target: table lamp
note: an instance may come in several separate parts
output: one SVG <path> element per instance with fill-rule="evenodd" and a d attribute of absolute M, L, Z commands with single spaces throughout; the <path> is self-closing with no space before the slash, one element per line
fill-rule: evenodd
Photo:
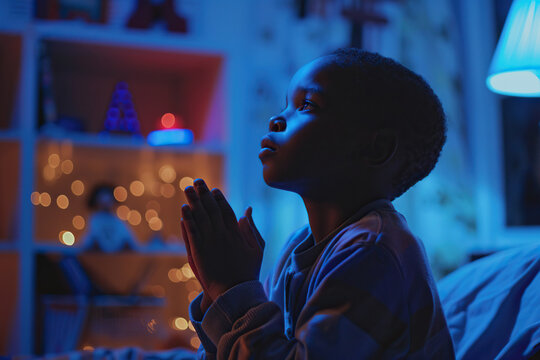
<path fill-rule="evenodd" d="M 494 92 L 505 95 L 525 97 L 540 97 L 540 0 L 514 0 L 511 7 L 493 57 L 486 82 L 489 89 Z"/>

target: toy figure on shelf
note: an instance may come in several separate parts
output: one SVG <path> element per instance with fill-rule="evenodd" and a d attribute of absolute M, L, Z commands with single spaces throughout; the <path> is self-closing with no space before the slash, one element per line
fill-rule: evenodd
<path fill-rule="evenodd" d="M 125 250 L 138 250 L 139 246 L 133 233 L 124 222 L 117 217 L 114 211 L 116 201 L 113 194 L 114 186 L 104 184 L 94 187 L 91 193 L 88 204 L 90 209 L 94 211 L 88 222 L 88 230 L 82 240 L 82 249 L 87 250 L 96 250 L 109 253 Z"/>
<path fill-rule="evenodd" d="M 133 105 L 131 94 L 128 89 L 127 83 L 123 82 L 118 82 L 114 91 L 104 126 L 104 133 L 126 133 L 136 135 L 140 135 L 140 128 L 136 112 Z"/>
<path fill-rule="evenodd" d="M 147 29 L 159 21 L 165 22 L 167 31 L 175 32 L 187 33 L 187 20 L 184 18 L 176 14 L 174 3 L 174 0 L 138 0 L 135 10 L 127 22 L 127 26 L 131 28 Z"/>

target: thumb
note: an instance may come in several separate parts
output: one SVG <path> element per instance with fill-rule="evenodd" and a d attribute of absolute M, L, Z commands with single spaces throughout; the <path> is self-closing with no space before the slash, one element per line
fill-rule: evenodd
<path fill-rule="evenodd" d="M 242 234 L 242 236 L 243 240 L 247 243 L 250 248 L 256 249 L 259 245 L 257 240 L 251 229 L 248 218 L 245 216 L 241 216 L 238 222 L 239 228 Z"/>
<path fill-rule="evenodd" d="M 252 215 L 252 209 L 250 205 L 246 211 L 246 216 L 248 219 L 250 227 L 258 242 L 261 249 L 264 250 L 265 246 L 265 242 L 259 232 L 253 220 Z"/>

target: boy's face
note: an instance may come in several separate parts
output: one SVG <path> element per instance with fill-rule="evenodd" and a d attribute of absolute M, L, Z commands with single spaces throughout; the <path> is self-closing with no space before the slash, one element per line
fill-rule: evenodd
<path fill-rule="evenodd" d="M 339 184 L 343 176 L 351 175 L 351 135 L 358 141 L 360 134 L 351 134 L 350 122 L 347 126 L 346 104 L 343 84 L 347 82 L 346 75 L 332 61 L 331 55 L 317 59 L 301 68 L 291 80 L 286 98 L 286 107 L 277 115 L 270 119 L 270 131 L 263 139 L 260 147 L 270 144 L 264 141 L 265 137 L 275 144 L 269 146 L 278 148 L 274 151 L 262 150 L 259 154 L 263 167 L 263 178 L 268 185 L 302 194 L 324 190 L 326 186 Z"/>

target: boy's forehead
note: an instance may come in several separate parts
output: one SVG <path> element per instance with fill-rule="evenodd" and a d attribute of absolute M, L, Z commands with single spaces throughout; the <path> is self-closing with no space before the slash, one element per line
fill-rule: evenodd
<path fill-rule="evenodd" d="M 316 59 L 300 68 L 292 78 L 289 87 L 289 95 L 293 91 L 300 89 L 301 90 L 310 90 L 310 92 L 318 93 L 323 96 L 332 97 L 338 95 L 344 84 L 344 80 L 343 72 L 335 63 L 332 56 L 325 56 Z"/>

